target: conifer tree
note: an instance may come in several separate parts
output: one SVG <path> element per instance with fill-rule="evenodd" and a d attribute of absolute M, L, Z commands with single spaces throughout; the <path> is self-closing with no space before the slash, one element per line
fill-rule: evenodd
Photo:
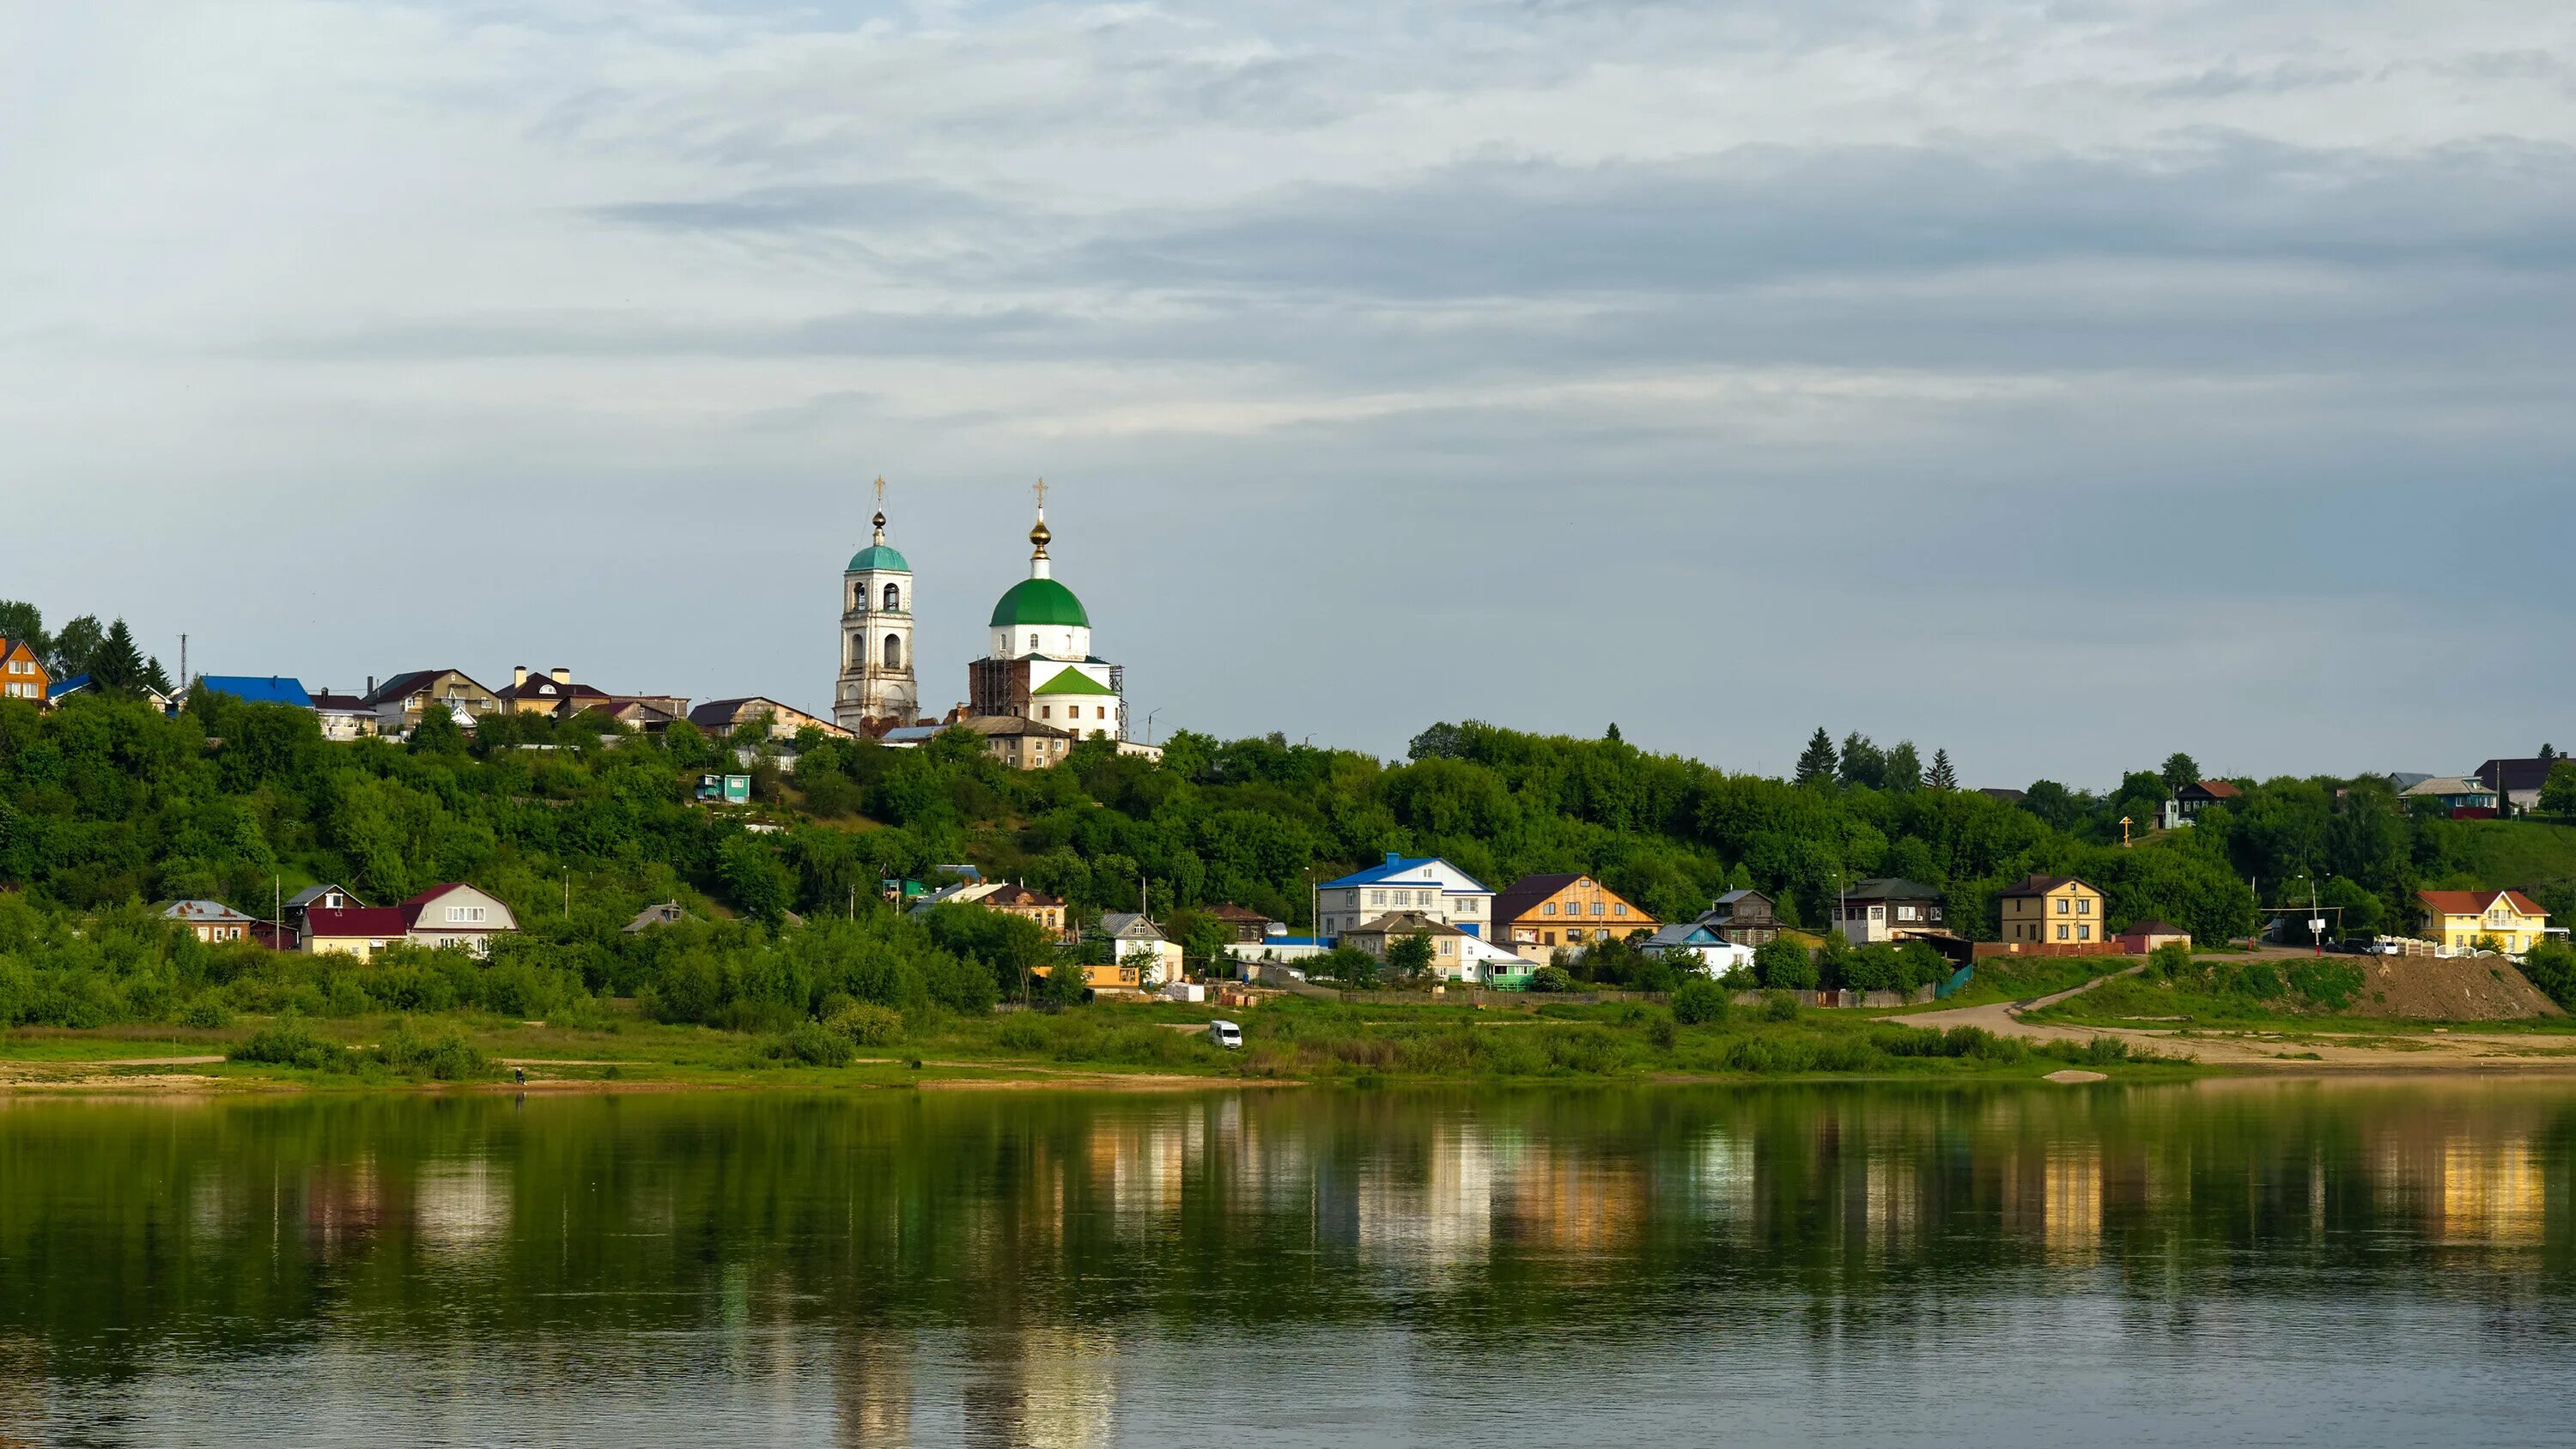
<path fill-rule="evenodd" d="M 146 665 L 124 620 L 118 618 L 111 625 L 90 664 L 89 672 L 97 686 L 104 690 L 134 693 L 150 683 Z"/>
<path fill-rule="evenodd" d="M 1930 770 L 1924 782 L 1926 788 L 1941 791 L 1951 791 L 1958 789 L 1958 781 L 1954 767 L 1948 756 L 1945 748 L 1936 748 Z"/>
<path fill-rule="evenodd" d="M 1837 766 L 1837 754 L 1830 736 L 1824 727 L 1818 726 L 1798 761 L 1795 779 L 1797 784 L 1822 785 L 1833 781 Z"/>

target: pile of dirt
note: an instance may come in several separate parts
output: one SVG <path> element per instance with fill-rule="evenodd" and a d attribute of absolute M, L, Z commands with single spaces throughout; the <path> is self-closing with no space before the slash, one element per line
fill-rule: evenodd
<path fill-rule="evenodd" d="M 2468 1021 L 2517 1019 L 2565 1014 L 2503 957 L 2477 958 L 2370 958 L 2357 963 L 2365 980 L 2349 1009 L 2353 1014 L 2372 1017 Z"/>

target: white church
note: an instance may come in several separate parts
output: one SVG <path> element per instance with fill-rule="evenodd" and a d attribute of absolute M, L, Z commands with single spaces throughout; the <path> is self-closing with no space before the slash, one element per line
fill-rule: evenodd
<path fill-rule="evenodd" d="M 1041 483 L 1028 577 L 1005 590 L 989 616 L 990 655 L 968 665 L 968 701 L 949 718 L 1019 718 L 1078 737 L 1120 741 L 1124 750 L 1151 752 L 1129 743 L 1123 667 L 1097 656 L 1087 610 L 1072 590 L 1054 577 Z M 923 725 L 913 654 L 914 577 L 904 556 L 885 542 L 886 517 L 880 503 L 871 544 L 853 556 L 843 577 L 842 669 L 835 691 L 835 723 L 861 733 L 883 736 L 888 730 Z"/>

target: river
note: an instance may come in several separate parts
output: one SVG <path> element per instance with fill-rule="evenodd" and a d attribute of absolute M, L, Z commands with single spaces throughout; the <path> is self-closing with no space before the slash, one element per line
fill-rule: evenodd
<path fill-rule="evenodd" d="M 0 1097 L 0 1445 L 946 1445 L 2319 1444 L 2564 1444 L 2576 1429 L 2575 1084 L 2213 1081 L 2171 1086 L 1868 1086 L 1457 1092 L 680 1094 L 57 1100 Z"/>

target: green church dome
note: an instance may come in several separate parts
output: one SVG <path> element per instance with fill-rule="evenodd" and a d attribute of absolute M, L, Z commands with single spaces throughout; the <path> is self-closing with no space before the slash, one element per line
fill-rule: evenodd
<path fill-rule="evenodd" d="M 878 571 L 895 571 L 910 572 L 908 562 L 898 550 L 883 544 L 873 544 L 857 552 L 850 560 L 847 572 Z"/>
<path fill-rule="evenodd" d="M 1024 626 L 1053 626 L 1090 627 L 1086 611 L 1072 591 L 1050 578 L 1030 578 L 1016 584 L 1002 596 L 993 612 L 990 623 L 995 627 Z"/>

